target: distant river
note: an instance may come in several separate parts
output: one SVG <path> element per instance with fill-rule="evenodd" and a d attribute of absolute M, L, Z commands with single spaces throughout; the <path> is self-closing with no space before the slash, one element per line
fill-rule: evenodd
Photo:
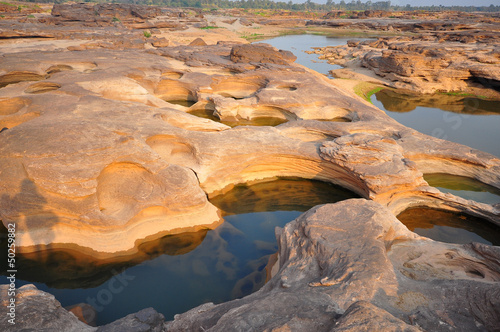
<path fill-rule="evenodd" d="M 382 90 L 372 96 L 371 100 L 374 105 L 385 111 L 388 115 L 402 124 L 428 135 L 463 144 L 492 154 L 500 158 L 500 102 L 490 101 L 464 96 L 457 96 L 440 94 L 430 95 L 409 96 L 396 91 Z M 297 57 L 296 62 L 320 73 L 328 75 L 330 70 L 341 68 L 341 66 L 329 64 L 324 60 L 319 60 L 317 54 L 308 54 L 304 52 L 316 47 L 336 46 L 346 44 L 349 39 L 365 40 L 368 38 L 356 38 L 344 36 L 327 37 L 329 36 L 304 34 L 305 35 L 288 35 L 262 41 L 280 49 L 292 51 Z"/>
<path fill-rule="evenodd" d="M 317 54 L 308 54 L 304 51 L 311 51 L 313 47 L 340 46 L 339 45 L 346 45 L 348 40 L 365 40 L 368 38 L 359 38 L 344 36 L 338 36 L 332 37 L 321 35 L 302 34 L 304 35 L 290 35 L 278 37 L 262 41 L 263 43 L 267 43 L 279 49 L 291 51 L 297 56 L 296 62 L 311 69 L 323 74 L 328 75 L 330 70 L 343 68 L 341 66 L 329 64 L 326 60 L 319 60 Z"/>

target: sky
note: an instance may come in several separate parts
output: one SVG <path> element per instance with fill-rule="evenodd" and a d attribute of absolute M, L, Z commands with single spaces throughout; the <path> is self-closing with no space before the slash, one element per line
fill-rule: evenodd
<path fill-rule="evenodd" d="M 464 6 L 488 6 L 492 4 L 495 5 L 500 5 L 500 0 L 391 0 L 391 4 L 396 5 L 400 5 L 404 6 L 407 4 L 414 6 L 429 6 L 433 5 L 440 6 L 438 5 L 449 6 L 455 5 Z M 312 0 L 313 2 L 320 3 L 326 3 L 326 0 Z M 296 3 L 300 3 L 305 2 L 305 0 L 292 0 Z M 332 0 L 336 3 L 338 3 L 342 0 Z M 380 0 L 370 0 L 373 2 L 382 1 Z M 352 0 L 343 0 L 347 3 Z M 367 0 L 361 0 L 364 4 Z M 284 1 L 280 0 L 278 1 Z"/>

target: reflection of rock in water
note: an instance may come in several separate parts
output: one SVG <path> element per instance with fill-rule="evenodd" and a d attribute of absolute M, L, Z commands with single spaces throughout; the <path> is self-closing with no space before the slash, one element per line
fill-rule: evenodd
<path fill-rule="evenodd" d="M 384 89 L 374 94 L 387 111 L 403 113 L 412 111 L 417 107 L 438 108 L 442 110 L 457 113 L 479 115 L 489 115 L 500 114 L 498 107 L 498 101 L 493 101 L 456 95 L 438 94 L 406 94 L 402 92 L 388 89 Z"/>
<path fill-rule="evenodd" d="M 492 186 L 483 183 L 474 179 L 466 177 L 442 173 L 432 173 L 428 174 L 424 174 L 424 179 L 432 186 L 437 187 L 441 187 L 453 190 L 464 190 L 478 192 L 488 192 L 494 195 L 500 196 L 500 190 Z"/>
<path fill-rule="evenodd" d="M 168 235 L 162 238 L 139 245 L 136 253 L 126 256 L 118 256 L 113 258 L 99 260 L 90 254 L 84 254 L 79 251 L 67 249 L 54 249 L 31 253 L 18 254 L 16 258 L 18 272 L 17 277 L 31 282 L 39 282 L 46 283 L 49 287 L 60 288 L 91 288 L 99 286 L 115 275 L 130 267 L 163 254 L 170 255 L 182 255 L 191 251 L 201 244 L 207 233 L 207 229 L 197 232 L 189 232 L 176 235 Z"/>
<path fill-rule="evenodd" d="M 359 196 L 341 187 L 318 181 L 291 179 L 289 178 L 249 185 L 243 184 L 235 187 L 227 193 L 210 198 L 210 202 L 227 214 L 238 214 L 269 211 L 306 211 L 310 208 L 316 205 L 334 202 Z"/>
<path fill-rule="evenodd" d="M 240 298 L 255 292 L 261 288 L 265 284 L 266 280 L 266 270 L 265 268 L 269 259 L 269 256 L 265 256 L 258 259 L 252 261 L 246 264 L 250 266 L 253 271 L 242 279 L 238 280 L 233 289 L 231 293 L 232 298 Z"/>
<path fill-rule="evenodd" d="M 461 243 L 478 242 L 491 243 L 494 245 L 500 245 L 500 227 L 497 226 L 483 219 L 460 213 L 456 213 L 428 208 L 410 208 L 398 215 L 397 218 L 411 230 L 419 234 L 419 229 L 426 230 L 432 229 L 436 226 L 442 226 L 456 229 L 451 242 L 444 230 L 437 229 L 432 236 L 429 234 L 422 234 L 425 236 L 431 237 L 433 240 L 446 242 Z M 459 232 L 463 230 L 468 232 Z"/>

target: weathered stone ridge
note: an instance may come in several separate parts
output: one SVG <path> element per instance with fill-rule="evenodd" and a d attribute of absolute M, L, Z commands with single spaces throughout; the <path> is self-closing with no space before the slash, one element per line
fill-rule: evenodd
<path fill-rule="evenodd" d="M 277 231 L 279 249 L 277 262 L 272 267 L 273 277 L 262 289 L 242 299 L 216 305 L 208 303 L 176 316 L 174 321 L 165 322 L 163 316 L 152 309 L 146 309 L 101 327 L 96 331 L 191 331 L 201 327 L 207 331 L 273 330 L 286 329 L 301 331 L 352 331 L 382 329 L 386 331 L 447 331 L 451 329 L 467 331 L 494 331 L 499 317 L 498 284 L 500 277 L 498 262 L 500 255 L 498 248 L 480 244 L 463 245 L 445 244 L 422 238 L 411 232 L 394 217 L 391 212 L 378 203 L 362 199 L 355 199 L 333 204 L 317 206 Z M 21 299 L 18 304 L 21 312 L 37 306 L 42 317 L 54 317 L 43 326 L 57 326 L 56 330 L 84 330 L 93 331 L 97 328 L 85 327 L 72 315 L 59 307 L 53 297 L 30 286 L 20 288 Z M 26 329 L 40 327 L 35 320 L 19 320 L 19 326 Z"/>
<path fill-rule="evenodd" d="M 377 329 L 387 331 L 494 331 L 500 318 L 499 287 L 499 248 L 475 243 L 464 245 L 439 243 L 410 232 L 395 216 L 411 207 L 426 207 L 473 215 L 500 226 L 500 204 L 489 205 L 443 193 L 424 181 L 423 174 L 440 173 L 465 176 L 500 189 L 500 160 L 495 156 L 458 144 L 427 136 L 400 124 L 363 99 L 342 90 L 325 77 L 295 63 L 295 55 L 264 44 L 248 44 L 243 40 L 195 39 L 215 18 L 174 9 L 120 5 L 75 4 L 54 6 L 52 15 L 41 15 L 31 22 L 0 23 L 0 37 L 27 40 L 12 48 L 1 47 L 0 80 L 0 221 L 15 224 L 17 252 L 36 253 L 46 249 L 68 249 L 99 259 L 116 258 L 133 266 L 135 257 L 147 254 L 137 248 L 165 236 L 189 232 L 196 242 L 204 239 L 202 233 L 221 224 L 221 213 L 208 199 L 238 184 L 287 177 L 321 180 L 348 188 L 364 198 L 315 207 L 276 232 L 280 249 L 268 266 L 269 281 L 262 289 L 244 298 L 216 305 L 209 302 L 167 321 L 151 307 L 101 327 L 89 327 L 64 308 L 51 295 L 28 285 L 18 289 L 18 329 L 69 331 L 277 331 L 353 331 Z M 398 83 L 418 90 L 443 84 L 438 79 L 447 78 L 451 90 L 470 78 L 497 81 L 498 57 L 489 42 L 497 40 L 497 32 L 435 33 L 423 45 L 409 37 L 349 43 L 346 54 L 339 51 L 339 57 L 352 56 Z M 391 29 L 438 30 L 446 26 L 438 22 L 405 22 Z M 254 25 L 253 21 L 223 17 L 225 27 Z M 440 38 L 455 45 L 450 50 L 437 47 Z M 2 312 L 0 328 L 11 328 Z M 279 18 L 266 20 L 265 25 L 281 24 Z M 3 305 L 8 302 L 3 285 L 0 292 Z M 426 66 L 404 66 L 409 60 Z M 470 35 L 479 39 L 470 44 Z"/>
<path fill-rule="evenodd" d="M 494 93 L 500 87 L 500 59 L 496 45 L 500 39 L 500 33 L 496 31 L 487 32 L 481 31 L 465 32 L 433 32 L 426 35 L 407 37 L 387 37 L 379 38 L 375 41 L 351 42 L 345 46 L 320 48 L 314 51 L 332 63 L 340 64 L 354 70 L 360 67 L 370 69 L 375 74 L 382 79 L 385 84 L 392 87 L 409 90 L 421 93 L 427 93 L 455 91 L 465 91 L 469 88 L 479 87 L 489 89 Z"/>

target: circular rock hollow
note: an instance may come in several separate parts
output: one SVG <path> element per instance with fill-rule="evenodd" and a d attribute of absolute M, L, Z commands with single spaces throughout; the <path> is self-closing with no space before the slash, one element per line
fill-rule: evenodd
<path fill-rule="evenodd" d="M 232 127 L 243 125 L 262 126 L 276 126 L 285 122 L 293 120 L 297 120 L 297 116 L 294 114 L 286 110 L 279 107 L 273 106 L 265 106 L 267 105 L 257 106 L 251 108 L 251 113 L 239 114 L 235 117 L 234 116 L 228 117 L 215 112 L 221 119 L 221 122 Z"/>
<path fill-rule="evenodd" d="M 254 94 L 259 90 L 265 87 L 267 83 L 267 81 L 261 77 L 257 76 L 248 76 L 244 77 L 236 76 L 232 77 L 215 78 L 211 85 L 213 92 L 220 95 L 225 97 L 229 97 L 237 99 L 241 99 L 246 98 Z"/>
<path fill-rule="evenodd" d="M 8 115 L 16 113 L 22 109 L 25 106 L 29 104 L 29 100 L 24 98 L 16 97 L 14 98 L 0 98 L 0 115 Z"/>
<path fill-rule="evenodd" d="M 183 77 L 184 75 L 184 73 L 175 71 L 169 71 L 161 74 L 162 79 L 163 78 L 170 79 L 179 79 Z"/>
<path fill-rule="evenodd" d="M 60 64 L 57 65 L 54 65 L 48 68 L 46 71 L 47 74 L 50 75 L 60 72 L 65 71 L 70 71 L 74 68 L 68 65 Z"/>
<path fill-rule="evenodd" d="M 175 80 L 169 79 L 165 79 L 160 82 L 156 88 L 155 93 L 156 96 L 170 103 L 188 107 L 192 106 L 196 103 L 197 99 L 191 88 L 188 84 Z"/>
<path fill-rule="evenodd" d="M 298 88 L 296 86 L 290 85 L 279 85 L 275 87 L 280 90 L 292 91 L 296 91 Z"/>
<path fill-rule="evenodd" d="M 483 219 L 462 213 L 457 213 L 435 209 L 424 207 L 414 207 L 404 211 L 397 216 L 400 221 L 412 231 L 420 235 L 442 242 L 465 244 L 472 242 L 477 242 L 495 245 L 500 245 L 500 227 L 493 224 Z"/>
<path fill-rule="evenodd" d="M 196 152 L 195 148 L 188 143 L 182 141 L 182 139 L 172 135 L 156 135 L 147 139 L 146 142 L 152 149 L 160 155 L 160 157 L 169 163 L 187 167 L 194 167 L 197 163 Z"/>
<path fill-rule="evenodd" d="M 437 187 L 440 191 L 453 194 L 460 197 L 488 204 L 493 204 L 500 203 L 500 189 L 494 187 L 483 183 L 474 179 L 466 177 L 442 173 L 431 173 L 427 174 L 424 174 L 424 178 L 430 186 Z"/>
<path fill-rule="evenodd" d="M 37 81 L 42 80 L 46 77 L 32 72 L 24 71 L 14 71 L 0 76 L 0 88 L 4 87 L 10 84 L 13 84 L 26 81 Z"/>
<path fill-rule="evenodd" d="M 153 191 L 156 182 L 153 175 L 142 166 L 131 163 L 116 163 L 108 166 L 102 171 L 98 178 L 97 195 L 100 211 L 104 214 L 126 222 L 137 213 L 137 204 L 142 201 L 146 201 Z"/>
<path fill-rule="evenodd" d="M 40 82 L 31 85 L 23 92 L 27 93 L 36 94 L 50 92 L 48 91 L 53 91 L 58 89 L 62 86 L 56 83 L 48 82 Z"/>

